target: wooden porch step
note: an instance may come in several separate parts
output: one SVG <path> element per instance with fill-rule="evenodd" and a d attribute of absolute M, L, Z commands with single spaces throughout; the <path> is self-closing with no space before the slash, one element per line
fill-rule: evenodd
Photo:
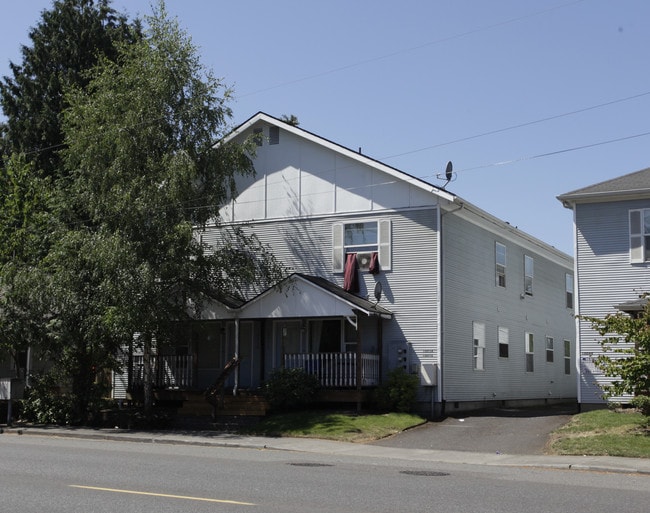
<path fill-rule="evenodd" d="M 216 416 L 265 416 L 268 412 L 270 407 L 267 401 L 261 395 L 241 395 L 233 396 L 227 393 L 223 397 L 223 403 L 219 400 L 219 405 L 216 411 Z M 212 405 L 206 401 L 203 393 L 197 392 L 186 392 L 185 399 L 182 409 L 179 410 L 179 414 L 186 415 L 212 415 L 213 411 Z"/>
<path fill-rule="evenodd" d="M 268 402 L 261 396 L 228 396 L 226 395 L 223 400 L 223 404 L 218 407 L 216 411 L 216 416 L 230 416 L 235 415 L 258 416 L 265 416 L 270 408 Z"/>
<path fill-rule="evenodd" d="M 372 390 L 366 389 L 359 391 L 355 389 L 321 389 L 318 394 L 318 401 L 326 403 L 339 403 L 356 402 L 359 398 L 359 393 L 361 402 L 369 402 L 372 396 Z"/>

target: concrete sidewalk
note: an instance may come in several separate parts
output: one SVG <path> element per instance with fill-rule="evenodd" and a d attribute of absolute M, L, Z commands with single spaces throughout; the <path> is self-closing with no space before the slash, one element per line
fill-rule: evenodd
<path fill-rule="evenodd" d="M 458 464 L 552 468 L 558 469 L 642 474 L 650 476 L 650 459 L 629 458 L 602 456 L 562 456 L 510 454 L 404 448 L 342 442 L 305 438 L 288 438 L 254 437 L 220 432 L 204 431 L 138 431 L 132 430 L 53 427 L 18 427 L 4 428 L 2 436 L 46 436 L 145 443 L 174 444 L 293 451 L 298 452 L 372 458 L 388 458 L 397 460 L 439 462 Z"/>

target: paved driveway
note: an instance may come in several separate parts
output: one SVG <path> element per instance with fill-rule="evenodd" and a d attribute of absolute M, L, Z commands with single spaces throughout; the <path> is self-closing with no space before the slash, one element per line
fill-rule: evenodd
<path fill-rule="evenodd" d="M 547 441 L 551 432 L 567 423 L 577 411 L 576 405 L 563 406 L 544 409 L 491 409 L 455 414 L 437 422 L 429 422 L 423 425 L 372 443 L 381 446 L 414 449 L 452 450 L 459 451 L 510 454 L 544 454 Z"/>

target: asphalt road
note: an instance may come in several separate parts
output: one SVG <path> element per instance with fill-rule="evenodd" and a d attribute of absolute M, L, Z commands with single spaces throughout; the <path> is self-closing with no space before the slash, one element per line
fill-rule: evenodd
<path fill-rule="evenodd" d="M 372 443 L 381 446 L 414 449 L 449 450 L 487 453 L 540 455 L 545 453 L 545 448 L 551 432 L 567 423 L 578 410 L 573 404 L 542 409 L 489 409 L 464 413 L 457 413 L 437 422 L 429 422 L 423 425 Z"/>
<path fill-rule="evenodd" d="M 134 512 L 177 513 L 230 512 L 299 513 L 392 513 L 396 512 L 459 513 L 473 512 L 496 513 L 544 513 L 569 511 L 647 513 L 650 495 L 649 475 L 576 471 L 565 469 L 482 464 L 431 460 L 432 455 L 356 444 L 326 443 L 313 440 L 286 440 L 289 450 L 164 443 L 162 434 L 158 442 L 136 443 L 129 441 L 6 434 L 0 435 L 0 512 L 42 513 L 92 512 L 97 513 Z"/>

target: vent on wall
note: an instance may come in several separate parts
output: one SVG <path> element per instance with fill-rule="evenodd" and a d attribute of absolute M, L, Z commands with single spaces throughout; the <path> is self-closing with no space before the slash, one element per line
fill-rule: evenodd
<path fill-rule="evenodd" d="M 270 128 L 269 126 L 269 144 L 274 145 L 280 144 L 279 143 L 279 127 L 275 126 L 271 126 Z"/>

